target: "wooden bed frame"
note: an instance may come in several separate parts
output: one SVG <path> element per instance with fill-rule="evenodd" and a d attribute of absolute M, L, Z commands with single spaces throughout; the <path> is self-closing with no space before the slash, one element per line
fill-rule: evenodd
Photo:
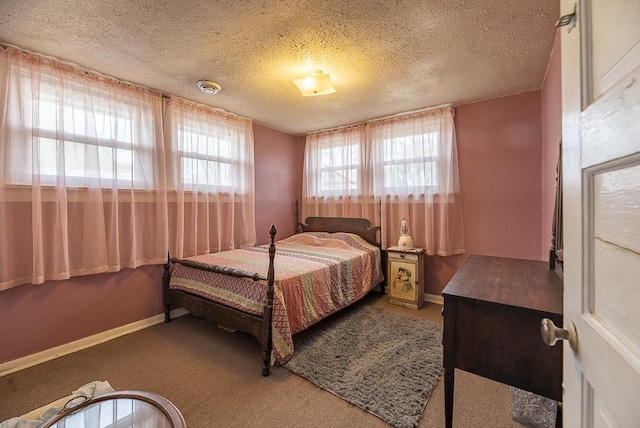
<path fill-rule="evenodd" d="M 272 314 L 274 277 L 275 238 L 277 230 L 273 223 L 270 228 L 269 262 L 268 273 L 266 278 L 258 274 L 222 266 L 204 265 L 188 260 L 168 257 L 168 263 L 164 265 L 163 286 L 163 294 L 165 309 L 165 322 L 171 322 L 170 313 L 171 308 L 181 307 L 195 315 L 222 326 L 226 328 L 238 330 L 251 334 L 260 342 L 262 351 L 262 375 L 267 377 L 270 373 L 270 361 L 272 349 Z M 231 276 L 249 278 L 255 281 L 262 280 L 267 280 L 267 301 L 264 306 L 262 315 L 255 315 L 179 290 L 169 288 L 171 263 L 178 263 L 183 265 Z M 370 243 L 380 247 L 380 227 L 371 227 L 370 220 L 357 218 L 319 217 L 308 217 L 305 224 L 297 222 L 296 232 L 345 232 L 357 234 Z"/>

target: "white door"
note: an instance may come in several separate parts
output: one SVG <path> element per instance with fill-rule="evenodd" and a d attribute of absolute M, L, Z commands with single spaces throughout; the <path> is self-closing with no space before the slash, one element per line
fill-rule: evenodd
<path fill-rule="evenodd" d="M 561 28 L 562 46 L 563 129 L 564 292 L 564 324 L 575 323 L 578 339 L 577 351 L 572 350 L 566 341 L 564 347 L 564 427 L 640 427 L 640 0 L 577 0 L 577 26 L 568 34 L 567 27 Z M 561 0 L 561 14 L 569 14 L 574 8 L 575 0 Z"/>

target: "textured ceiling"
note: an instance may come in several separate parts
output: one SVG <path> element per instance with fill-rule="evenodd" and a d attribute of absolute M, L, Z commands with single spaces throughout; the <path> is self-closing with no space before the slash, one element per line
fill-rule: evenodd
<path fill-rule="evenodd" d="M 1 0 L 0 5 L 0 42 L 51 56 L 127 81 L 203 103 L 253 119 L 257 123 L 295 135 L 364 121 L 403 112 L 449 103 L 460 104 L 538 89 L 542 84 L 555 33 L 554 22 L 559 17 L 558 0 L 347 0 L 331 1 L 309 0 L 247 0 L 225 1 L 196 0 Z M 301 77 L 314 68 L 330 74 L 337 92 L 329 95 L 307 98 L 301 96 L 291 79 Z M 202 79 L 217 81 L 224 89 L 216 96 L 205 96 L 194 83 Z"/>

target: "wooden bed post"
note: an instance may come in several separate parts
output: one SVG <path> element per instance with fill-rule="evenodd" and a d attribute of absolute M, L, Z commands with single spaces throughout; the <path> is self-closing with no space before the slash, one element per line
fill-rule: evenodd
<path fill-rule="evenodd" d="M 163 301 L 165 309 L 165 318 L 164 322 L 167 323 L 171 321 L 170 314 L 169 290 L 170 272 L 170 255 L 168 251 L 167 256 L 167 262 L 164 266 L 163 281 Z"/>
<path fill-rule="evenodd" d="M 272 224 L 270 228 L 269 263 L 267 278 L 267 283 L 268 287 L 267 292 L 267 302 L 264 309 L 263 320 L 263 363 L 262 376 L 268 376 L 270 372 L 270 362 L 273 345 L 272 344 L 272 317 L 273 307 L 274 285 L 275 278 L 274 269 L 274 260 L 276 248 L 275 245 L 275 239 L 277 231 L 275 224 Z"/>

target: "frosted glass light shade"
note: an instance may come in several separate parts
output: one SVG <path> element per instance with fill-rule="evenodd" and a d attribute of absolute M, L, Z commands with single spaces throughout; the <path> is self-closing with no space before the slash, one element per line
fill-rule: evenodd
<path fill-rule="evenodd" d="M 316 70 L 305 77 L 300 79 L 293 79 L 293 81 L 303 96 L 310 97 L 335 93 L 336 91 L 331 82 L 329 74 L 324 74 L 321 70 Z"/>

